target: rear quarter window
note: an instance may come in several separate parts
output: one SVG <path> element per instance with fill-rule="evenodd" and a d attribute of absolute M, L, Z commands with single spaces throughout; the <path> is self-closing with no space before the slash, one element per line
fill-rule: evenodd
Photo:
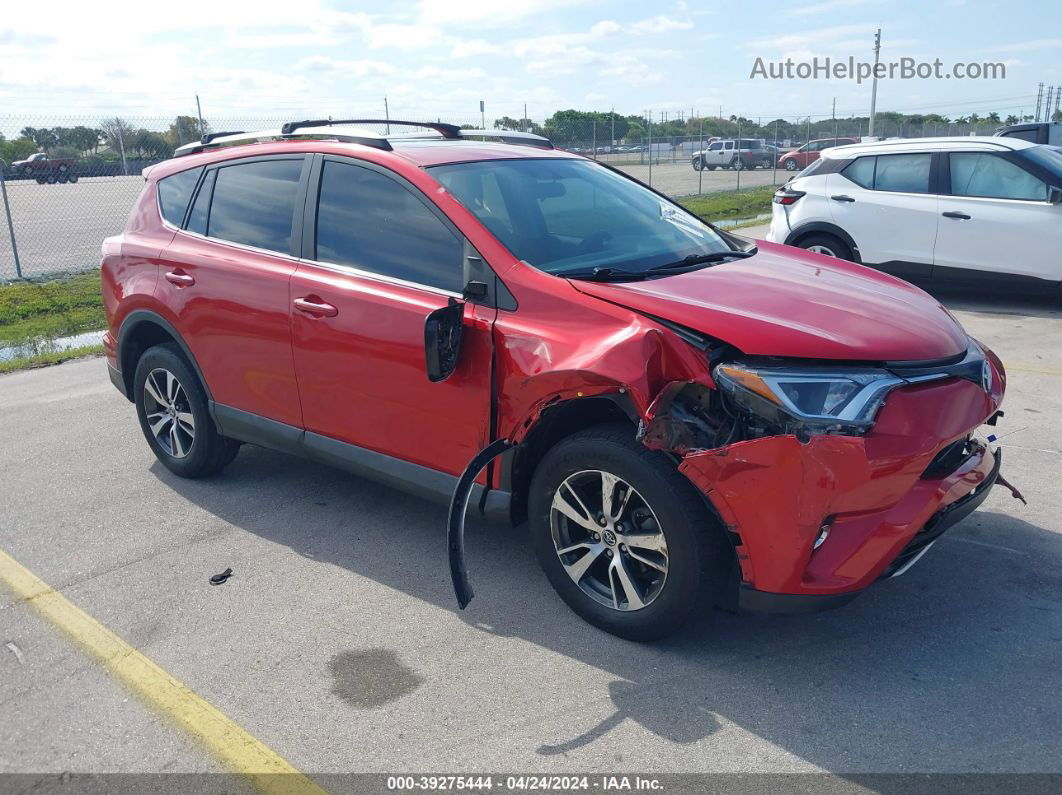
<path fill-rule="evenodd" d="M 192 193 L 204 168 L 200 167 L 177 173 L 159 180 L 157 188 L 159 201 L 159 207 L 163 218 L 173 226 L 181 227 Z"/>

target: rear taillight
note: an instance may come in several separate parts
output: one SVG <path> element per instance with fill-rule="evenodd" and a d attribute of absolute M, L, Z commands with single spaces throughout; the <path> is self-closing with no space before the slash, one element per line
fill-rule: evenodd
<path fill-rule="evenodd" d="M 788 206 L 796 203 L 799 199 L 805 195 L 805 192 L 783 187 L 777 190 L 773 197 L 773 202 L 779 204 Z"/>

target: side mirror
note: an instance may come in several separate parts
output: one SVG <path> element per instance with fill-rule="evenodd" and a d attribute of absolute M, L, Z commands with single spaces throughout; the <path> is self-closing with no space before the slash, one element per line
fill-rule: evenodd
<path fill-rule="evenodd" d="M 1048 201 L 1053 204 L 1062 204 L 1062 188 L 1053 186 L 1048 188 Z"/>
<path fill-rule="evenodd" d="M 431 312 L 425 320 L 425 347 L 427 375 L 430 382 L 439 382 L 450 376 L 457 366 L 463 333 L 464 304 L 451 298 L 449 305 Z"/>

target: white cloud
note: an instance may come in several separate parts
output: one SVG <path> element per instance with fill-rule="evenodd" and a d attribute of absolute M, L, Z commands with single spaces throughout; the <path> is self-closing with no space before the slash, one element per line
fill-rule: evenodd
<path fill-rule="evenodd" d="M 1062 38 L 1046 38 L 1044 39 L 1035 39 L 1027 41 L 997 46 L 989 49 L 996 52 L 1021 52 L 1033 50 L 1052 49 L 1062 49 Z"/>
<path fill-rule="evenodd" d="M 790 7 L 785 13 L 788 16 L 807 16 L 836 11 L 847 8 L 859 7 L 877 1 L 875 0 L 822 0 L 824 1 L 809 4 L 794 6 Z"/>
<path fill-rule="evenodd" d="M 628 26 L 628 31 L 634 34 L 656 34 L 688 29 L 693 27 L 692 21 L 678 21 L 662 15 L 659 15 L 655 17 L 634 22 Z"/>
<path fill-rule="evenodd" d="M 419 21 L 424 24 L 451 27 L 486 28 L 502 28 L 547 11 L 553 11 L 565 6 L 578 4 L 579 0 L 520 0 L 516 2 L 500 2 L 494 0 L 421 0 L 416 5 Z"/>
<path fill-rule="evenodd" d="M 395 73 L 396 67 L 389 63 L 383 61 L 366 59 L 354 60 L 335 59 L 324 56 L 309 56 L 298 61 L 295 65 L 296 71 L 307 71 L 333 73 L 356 77 L 364 77 L 377 75 L 382 76 L 390 75 Z"/>

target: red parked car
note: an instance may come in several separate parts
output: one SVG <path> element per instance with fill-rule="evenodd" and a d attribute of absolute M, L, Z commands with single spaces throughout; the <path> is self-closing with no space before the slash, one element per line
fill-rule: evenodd
<path fill-rule="evenodd" d="M 783 154 L 778 161 L 778 167 L 790 171 L 797 171 L 802 170 L 812 163 L 818 160 L 823 150 L 837 146 L 859 143 L 859 139 L 855 138 L 840 137 L 834 138 L 812 140 L 795 150 Z"/>
<path fill-rule="evenodd" d="M 552 149 L 544 138 L 431 124 L 427 133 L 382 136 L 340 123 L 302 122 L 272 134 L 212 136 L 145 172 L 146 186 L 123 234 L 104 241 L 102 279 L 109 331 L 105 339 L 111 380 L 135 405 L 146 440 L 160 461 L 179 476 L 204 477 L 232 462 L 241 443 L 257 444 L 336 466 L 451 505 L 448 529 L 451 571 L 462 608 L 472 596 L 462 554 L 465 505 L 490 517 L 526 524 L 543 569 L 562 598 L 585 620 L 628 639 L 661 638 L 711 603 L 784 613 L 837 605 L 913 564 L 945 529 L 977 508 L 999 476 L 1000 460 L 973 433 L 997 417 L 1005 386 L 1003 365 L 934 299 L 908 283 L 852 263 L 768 242 L 754 246 L 704 223 L 671 200 L 606 165 Z"/>

